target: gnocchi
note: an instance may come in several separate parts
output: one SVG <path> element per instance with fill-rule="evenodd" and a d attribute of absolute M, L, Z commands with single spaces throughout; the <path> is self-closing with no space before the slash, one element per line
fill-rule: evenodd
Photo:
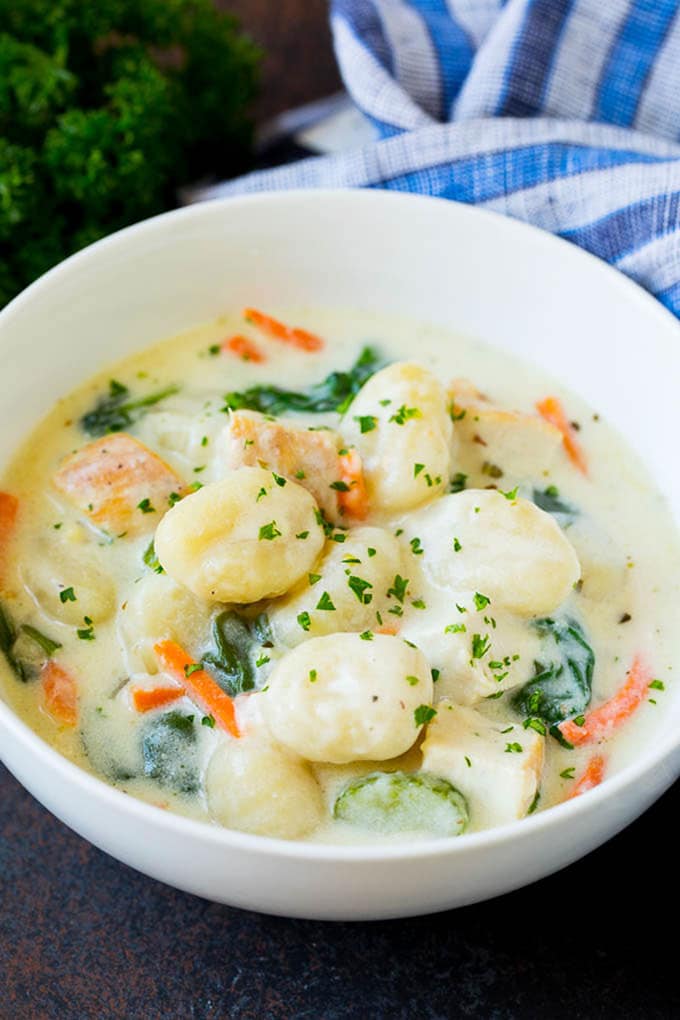
<path fill-rule="evenodd" d="M 448 411 L 444 389 L 432 373 L 416 363 L 401 362 L 380 370 L 366 383 L 351 405 L 343 422 L 343 434 L 358 448 L 363 461 L 370 503 L 376 508 L 391 513 L 408 510 L 435 497 L 445 491 L 451 472 L 453 437 L 453 424 Z"/>
<path fill-rule="evenodd" d="M 223 481 L 207 485 L 175 505 L 162 520 L 155 534 L 155 550 L 163 567 L 172 578 L 206 601 L 249 603 L 284 594 L 311 568 L 323 544 L 324 532 L 318 518 L 318 509 L 311 495 L 300 486 L 260 467 L 244 467 L 230 473 Z"/>
<path fill-rule="evenodd" d="M 418 709 L 424 708 L 426 714 L 432 698 L 433 688 L 430 670 L 423 654 L 397 637 L 376 634 L 366 639 L 356 634 L 336 634 L 310 639 L 286 655 L 271 674 L 263 702 L 263 713 L 275 740 L 308 760 L 338 764 L 365 759 L 380 761 L 402 754 L 413 745 L 423 725 Z"/>

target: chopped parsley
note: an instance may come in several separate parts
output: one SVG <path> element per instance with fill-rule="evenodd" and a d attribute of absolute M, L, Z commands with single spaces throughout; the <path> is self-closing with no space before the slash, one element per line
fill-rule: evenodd
<path fill-rule="evenodd" d="M 458 493 L 465 490 L 468 476 L 464 473 L 458 471 L 454 476 L 451 482 L 450 492 L 454 493 Z"/>
<path fill-rule="evenodd" d="M 215 727 L 215 719 L 213 715 L 207 715 L 202 717 L 201 724 L 206 727 L 211 728 L 211 729 Z"/>
<path fill-rule="evenodd" d="M 522 753 L 523 749 L 522 745 L 517 742 L 513 742 L 511 743 L 507 743 L 505 749 L 505 753 Z"/>
<path fill-rule="evenodd" d="M 413 555 L 421 555 L 425 552 L 421 544 L 421 541 L 419 537 L 415 537 L 410 540 L 410 544 Z"/>
<path fill-rule="evenodd" d="M 360 636 L 361 640 L 369 641 L 373 640 L 374 635 L 372 631 L 368 630 L 361 633 Z"/>
<path fill-rule="evenodd" d="M 348 586 L 353 591 L 360 603 L 367 605 L 372 601 L 373 595 L 367 590 L 373 587 L 372 583 L 365 580 L 357 576 L 351 575 L 348 580 Z"/>
<path fill-rule="evenodd" d="M 662 691 L 665 690 L 665 686 L 662 681 L 658 679 L 653 679 L 649 685 L 649 688 Z"/>
<path fill-rule="evenodd" d="M 394 422 L 399 425 L 404 425 L 407 421 L 419 418 L 422 418 L 422 413 L 418 408 L 414 407 L 409 408 L 405 405 L 401 405 L 395 414 L 394 414 L 389 418 L 389 422 Z"/>
<path fill-rule="evenodd" d="M 417 707 L 414 711 L 415 726 L 421 726 L 430 722 L 437 714 L 437 710 L 431 706 L 423 704 Z"/>
<path fill-rule="evenodd" d="M 309 682 L 312 683 L 316 682 L 318 677 L 317 676 L 317 672 L 314 668 L 309 671 Z"/>
<path fill-rule="evenodd" d="M 425 465 L 421 463 L 415 463 L 414 466 L 414 477 L 417 477 L 424 469 Z"/>
<path fill-rule="evenodd" d="M 313 573 L 309 573 L 308 576 L 309 585 L 312 586 L 320 580 L 322 575 Z"/>
<path fill-rule="evenodd" d="M 445 627 L 444 633 L 466 633 L 466 625 L 461 623 L 454 623 L 456 624 L 451 624 Z"/>
<path fill-rule="evenodd" d="M 73 587 L 68 587 L 59 592 L 59 596 L 61 603 L 64 604 L 67 602 L 75 602 L 77 599 Z"/>
<path fill-rule="evenodd" d="M 305 632 L 309 631 L 311 626 L 311 618 L 309 612 L 305 611 L 299 613 L 297 617 L 297 622 L 300 626 Z"/>
<path fill-rule="evenodd" d="M 458 538 L 454 536 L 453 541 L 453 546 L 454 552 L 459 552 L 462 550 L 462 546 Z"/>
<path fill-rule="evenodd" d="M 267 490 L 265 487 L 261 487 L 256 497 L 256 503 L 259 503 L 260 499 L 266 496 L 267 494 Z"/>
<path fill-rule="evenodd" d="M 299 480 L 303 480 L 306 476 L 305 471 L 301 469 L 300 469 L 295 472 L 295 478 Z"/>
<path fill-rule="evenodd" d="M 272 471 L 272 475 L 275 482 L 279 487 L 284 487 L 286 484 L 286 479 Z"/>
<path fill-rule="evenodd" d="M 270 662 L 270 657 L 265 654 L 261 654 L 256 660 L 255 664 L 257 668 L 259 668 L 265 665 Z"/>
<path fill-rule="evenodd" d="M 180 494 L 176 492 L 172 492 L 168 497 L 168 503 L 170 507 L 174 506 L 178 502 L 181 500 Z"/>
<path fill-rule="evenodd" d="M 202 665 L 199 663 L 187 663 L 184 667 L 184 672 L 186 677 L 189 677 L 202 669 Z"/>
<path fill-rule="evenodd" d="M 480 659 L 488 652 L 490 645 L 490 639 L 489 635 L 482 636 L 474 633 L 472 641 L 472 659 Z"/>
<path fill-rule="evenodd" d="M 359 423 L 360 431 L 363 434 L 373 431 L 377 426 L 377 417 L 370 415 L 364 416 L 354 416 L 354 420 Z"/>
<path fill-rule="evenodd" d="M 514 489 L 508 491 L 498 490 L 508 501 L 515 501 L 517 498 L 519 486 L 515 486 Z"/>
<path fill-rule="evenodd" d="M 432 668 L 431 670 L 431 674 L 433 682 L 437 682 L 439 680 L 441 672 L 440 670 L 436 668 Z"/>
<path fill-rule="evenodd" d="M 560 777 L 564 779 L 573 779 L 575 774 L 575 766 L 567 768 L 560 772 Z"/>
<path fill-rule="evenodd" d="M 482 473 L 487 476 L 496 479 L 503 477 L 503 471 L 499 466 L 489 461 L 485 461 L 482 466 Z"/>
<path fill-rule="evenodd" d="M 282 535 L 282 533 L 278 528 L 275 521 L 271 521 L 270 523 L 262 526 L 259 530 L 258 540 L 266 540 L 270 541 Z"/>
<path fill-rule="evenodd" d="M 376 555 L 376 549 L 368 546 L 367 551 L 368 556 L 372 558 Z"/>
<path fill-rule="evenodd" d="M 334 490 L 342 492 L 346 492 L 350 491 L 350 486 L 345 482 L 341 480 L 337 480 L 332 482 L 329 487 Z"/>
<path fill-rule="evenodd" d="M 302 531 L 304 532 L 297 533 L 295 537 L 299 540 L 303 540 L 307 539 L 309 535 L 309 531 Z"/>
<path fill-rule="evenodd" d="M 411 686 L 415 686 L 420 682 L 418 677 L 413 675 L 406 675 L 406 682 Z"/>
<path fill-rule="evenodd" d="M 387 593 L 388 597 L 393 596 L 398 600 L 398 602 L 403 604 L 407 591 L 409 580 L 402 578 L 398 573 L 394 579 L 392 587 L 388 589 Z"/>
<path fill-rule="evenodd" d="M 477 610 L 481 611 L 489 605 L 491 600 L 486 596 L 478 592 L 474 593 L 474 602 Z"/>
<path fill-rule="evenodd" d="M 324 591 L 322 594 L 316 607 L 317 610 L 326 611 L 335 611 L 336 607 L 334 605 L 330 596 L 328 592 Z"/>
<path fill-rule="evenodd" d="M 410 604 L 415 608 L 421 610 L 426 610 L 426 604 L 422 598 L 418 599 L 414 600 Z"/>
<path fill-rule="evenodd" d="M 137 506 L 137 510 L 138 509 L 144 514 L 152 513 L 156 512 L 149 498 L 143 498 Z"/>

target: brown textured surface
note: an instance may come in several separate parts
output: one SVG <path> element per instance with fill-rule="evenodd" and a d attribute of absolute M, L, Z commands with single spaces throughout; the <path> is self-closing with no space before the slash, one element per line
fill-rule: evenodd
<path fill-rule="evenodd" d="M 207 903 L 145 878 L 87 844 L 42 809 L 0 766 L 0 1020 L 285 1020 L 399 1020 L 452 1018 L 570 1020 L 664 1020 L 680 1016 L 674 927 L 678 905 L 676 832 L 680 797 L 677 787 L 623 835 L 561 874 L 497 900 L 455 912 L 416 919 L 368 924 L 327 924 L 266 917 Z"/>
<path fill-rule="evenodd" d="M 333 54 L 328 19 L 328 3 L 324 0 L 217 0 L 218 7 L 237 15 L 248 32 L 265 51 L 263 67 L 262 93 L 256 111 L 260 118 L 271 116 L 288 108 L 332 93 L 340 88 L 341 84 Z"/>

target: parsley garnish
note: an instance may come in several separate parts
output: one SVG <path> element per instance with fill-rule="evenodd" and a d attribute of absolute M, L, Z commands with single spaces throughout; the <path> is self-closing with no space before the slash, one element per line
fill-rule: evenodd
<path fill-rule="evenodd" d="M 505 749 L 505 753 L 522 753 L 523 749 L 522 745 L 517 742 L 513 742 L 511 743 L 507 743 Z"/>
<path fill-rule="evenodd" d="M 337 480 L 332 482 L 329 487 L 334 490 L 342 492 L 346 492 L 350 491 L 350 486 L 345 482 L 341 480 Z"/>
<path fill-rule="evenodd" d="M 149 498 L 143 498 L 137 506 L 140 511 L 145 514 L 152 513 L 156 512 Z"/>
<path fill-rule="evenodd" d="M 305 540 L 309 535 L 309 531 L 302 531 L 304 532 L 297 533 L 295 537 L 300 540 Z"/>
<path fill-rule="evenodd" d="M 394 579 L 393 586 L 387 590 L 387 596 L 394 596 L 402 604 L 406 595 L 409 582 L 409 580 L 402 578 L 398 573 Z"/>
<path fill-rule="evenodd" d="M 507 500 L 511 501 L 515 501 L 517 498 L 518 490 L 519 486 L 515 486 L 515 488 L 506 492 L 507 491 L 499 490 L 499 491 Z"/>
<path fill-rule="evenodd" d="M 74 602 L 77 600 L 74 591 L 73 587 L 68 587 L 59 592 L 59 597 L 62 604 L 68 602 Z"/>
<path fill-rule="evenodd" d="M 297 622 L 304 631 L 309 631 L 311 626 L 311 619 L 310 615 L 307 611 L 303 611 L 297 615 Z"/>
<path fill-rule="evenodd" d="M 406 675 L 406 682 L 411 686 L 416 686 L 419 682 L 419 677 L 411 675 Z"/>
<path fill-rule="evenodd" d="M 196 672 L 202 670 L 202 665 L 199 663 L 187 663 L 184 667 L 184 672 L 186 677 L 190 677 L 192 675 Z"/>
<path fill-rule="evenodd" d="M 271 521 L 271 522 L 263 526 L 259 530 L 258 540 L 268 540 L 270 541 L 282 535 L 282 532 L 278 529 L 275 521 Z"/>
<path fill-rule="evenodd" d="M 415 537 L 410 540 L 410 544 L 413 555 L 421 555 L 425 552 L 421 544 L 421 541 L 419 537 Z"/>
<path fill-rule="evenodd" d="M 373 594 L 366 590 L 373 587 L 372 583 L 365 580 L 357 576 L 351 575 L 348 580 L 348 585 L 356 596 L 360 603 L 367 605 L 372 601 Z"/>
<path fill-rule="evenodd" d="M 309 671 L 309 682 L 312 683 L 316 682 L 317 678 L 317 672 L 314 668 Z"/>
<path fill-rule="evenodd" d="M 488 652 L 490 645 L 490 639 L 489 635 L 482 636 L 474 633 L 472 641 L 472 659 L 480 659 Z"/>
<path fill-rule="evenodd" d="M 453 493 L 457 493 L 463 491 L 466 487 L 468 475 L 458 471 L 453 477 L 450 490 Z"/>
<path fill-rule="evenodd" d="M 316 607 L 317 610 L 326 611 L 335 611 L 336 607 L 334 605 L 330 596 L 325 590 L 322 594 Z"/>
<path fill-rule="evenodd" d="M 445 627 L 444 633 L 466 633 L 466 628 L 465 624 L 459 623 L 451 624 Z"/>
<path fill-rule="evenodd" d="M 308 576 L 309 585 L 312 586 L 320 580 L 322 575 L 313 573 L 309 573 Z"/>
<path fill-rule="evenodd" d="M 215 726 L 215 720 L 214 716 L 210 715 L 202 716 L 201 725 L 213 729 Z"/>
<path fill-rule="evenodd" d="M 418 726 L 424 725 L 430 722 L 437 714 L 437 710 L 430 706 L 424 704 L 417 707 L 414 711 L 414 715 L 415 725 Z"/>
<path fill-rule="evenodd" d="M 407 421 L 422 417 L 422 413 L 418 408 L 412 407 L 410 408 L 405 405 L 401 405 L 397 412 L 389 418 L 389 422 L 394 422 L 399 425 L 404 425 Z"/>
<path fill-rule="evenodd" d="M 272 472 L 273 479 L 278 486 L 283 487 L 286 485 L 286 480 L 283 476 L 278 475 L 274 472 Z"/>
<path fill-rule="evenodd" d="M 369 641 L 373 640 L 374 634 L 369 630 L 361 632 L 360 637 L 362 640 Z"/>
<path fill-rule="evenodd" d="M 360 432 L 363 434 L 374 430 L 377 426 L 377 417 L 370 415 L 364 416 L 354 416 L 354 420 L 358 422 L 360 427 Z"/>
<path fill-rule="evenodd" d="M 415 463 L 414 466 L 414 477 L 417 477 L 424 469 L 425 465 L 421 463 Z"/>
<path fill-rule="evenodd" d="M 474 593 L 474 602 L 476 607 L 478 611 L 481 611 L 489 605 L 490 605 L 490 599 L 486 596 L 478 592 Z"/>

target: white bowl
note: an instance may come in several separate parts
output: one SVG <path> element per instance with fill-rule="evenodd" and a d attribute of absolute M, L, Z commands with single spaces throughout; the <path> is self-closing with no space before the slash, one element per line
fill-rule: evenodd
<path fill-rule="evenodd" d="M 0 462 L 5 462 L 15 446 L 53 402 L 110 361 L 236 306 L 323 305 L 399 314 L 453 328 L 508 350 L 554 374 L 598 408 L 624 435 L 641 456 L 678 515 L 680 508 L 680 471 L 670 470 L 680 429 L 680 325 L 661 306 L 625 278 L 573 246 L 514 221 L 450 202 L 379 192 L 286 192 L 207 203 L 152 219 L 107 238 L 64 262 L 30 287 L 0 314 Z M 479 834 L 388 848 L 312 845 L 244 835 L 176 816 L 136 800 L 83 772 L 46 745 L 0 700 L 0 752 L 7 767 L 52 812 L 94 844 L 146 874 L 209 899 L 265 912 L 319 919 L 377 919 L 418 914 L 475 902 L 529 883 L 573 862 L 627 825 L 670 785 L 680 770 L 680 686 L 670 689 L 654 740 L 641 747 L 636 761 L 589 794 L 511 825 Z"/>

